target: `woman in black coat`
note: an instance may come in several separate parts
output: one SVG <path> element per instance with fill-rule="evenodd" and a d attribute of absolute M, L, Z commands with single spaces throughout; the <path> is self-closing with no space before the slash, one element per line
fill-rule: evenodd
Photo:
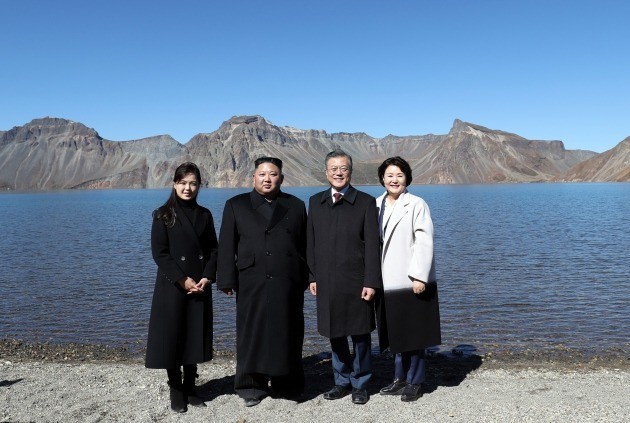
<path fill-rule="evenodd" d="M 158 267 L 150 318 L 145 367 L 167 369 L 171 408 L 177 412 L 186 412 L 188 404 L 196 406 L 206 406 L 195 392 L 196 364 L 212 360 L 212 301 L 211 284 L 215 281 L 217 256 L 217 239 L 212 215 L 209 210 L 197 204 L 196 200 L 201 180 L 199 168 L 193 163 L 187 162 L 177 167 L 173 180 L 173 189 L 167 202 L 154 212 L 151 236 L 152 255 Z M 183 365 L 183 382 L 181 369 Z"/>

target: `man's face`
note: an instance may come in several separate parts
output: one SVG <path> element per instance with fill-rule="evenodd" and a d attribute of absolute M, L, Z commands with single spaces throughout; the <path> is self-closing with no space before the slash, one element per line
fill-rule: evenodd
<path fill-rule="evenodd" d="M 268 162 L 260 164 L 255 170 L 253 175 L 254 189 L 261 195 L 267 198 L 272 199 L 276 197 L 280 189 L 283 178 L 279 168 L 275 165 Z"/>
<path fill-rule="evenodd" d="M 331 186 L 338 191 L 346 187 L 350 183 L 352 171 L 348 157 L 334 157 L 329 159 L 326 165 L 326 173 L 327 179 Z"/>

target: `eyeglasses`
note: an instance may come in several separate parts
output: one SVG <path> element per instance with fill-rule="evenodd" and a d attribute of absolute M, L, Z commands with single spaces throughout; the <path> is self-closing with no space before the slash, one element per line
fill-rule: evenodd
<path fill-rule="evenodd" d="M 339 171 L 344 174 L 349 172 L 350 170 L 351 169 L 347 166 L 340 166 L 342 167 L 332 166 L 334 167 L 329 167 L 327 170 L 332 173 L 336 173 Z"/>

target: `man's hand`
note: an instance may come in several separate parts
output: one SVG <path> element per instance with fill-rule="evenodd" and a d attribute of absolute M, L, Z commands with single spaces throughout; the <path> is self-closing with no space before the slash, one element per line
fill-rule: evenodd
<path fill-rule="evenodd" d="M 221 291 L 228 295 L 232 296 L 234 292 L 232 288 L 222 288 Z"/>
<path fill-rule="evenodd" d="M 366 301 L 369 301 L 373 299 L 375 295 L 375 289 L 366 287 L 363 287 L 361 298 Z"/>
<path fill-rule="evenodd" d="M 309 289 L 312 295 L 316 296 L 317 294 L 316 282 L 314 281 L 309 284 Z"/>

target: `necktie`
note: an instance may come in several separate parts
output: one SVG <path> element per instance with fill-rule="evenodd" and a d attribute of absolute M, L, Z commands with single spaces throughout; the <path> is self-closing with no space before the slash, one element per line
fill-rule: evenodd
<path fill-rule="evenodd" d="M 342 198 L 342 194 L 341 194 L 337 192 L 333 193 L 333 196 L 335 200 L 335 203 L 338 203 Z"/>

